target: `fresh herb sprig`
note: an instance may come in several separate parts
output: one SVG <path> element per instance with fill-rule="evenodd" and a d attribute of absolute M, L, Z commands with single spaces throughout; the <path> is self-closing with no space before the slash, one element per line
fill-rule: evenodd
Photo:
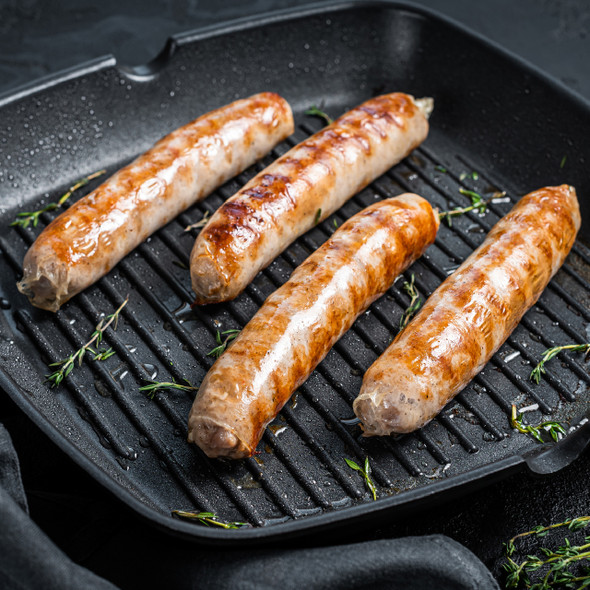
<path fill-rule="evenodd" d="M 587 565 L 582 572 L 572 572 L 571 567 L 579 563 L 590 559 L 590 537 L 586 536 L 582 545 L 573 545 L 567 537 L 563 544 L 554 550 L 546 547 L 540 547 L 542 557 L 529 554 L 524 561 L 519 563 L 512 558 L 516 550 L 515 542 L 519 539 L 532 535 L 541 538 L 545 537 L 552 531 L 563 526 L 573 532 L 583 529 L 590 524 L 590 516 L 583 516 L 546 526 L 538 526 L 529 531 L 516 535 L 504 544 L 507 560 L 503 567 L 507 573 L 506 582 L 506 588 L 516 588 L 520 586 L 532 590 L 548 590 L 559 587 L 574 588 L 586 588 L 590 586 L 590 569 Z M 535 574 L 542 576 L 540 581 L 532 581 L 531 576 Z"/>
<path fill-rule="evenodd" d="M 120 312 L 128 302 L 129 296 L 124 301 L 114 313 L 100 320 L 88 342 L 75 352 L 65 359 L 48 365 L 51 367 L 61 367 L 50 375 L 46 375 L 46 381 L 50 382 L 52 387 L 56 387 L 70 374 L 74 367 L 77 361 L 80 367 L 87 352 L 89 352 L 93 355 L 93 360 L 102 361 L 111 357 L 116 352 L 111 348 L 100 350 L 92 348 L 101 344 L 104 332 L 113 323 L 116 330 Z"/>
<path fill-rule="evenodd" d="M 542 443 L 546 442 L 542 435 L 543 431 L 548 433 L 552 439 L 556 442 L 559 440 L 560 435 L 566 435 L 566 430 L 560 423 L 553 421 L 547 421 L 536 425 L 525 425 L 523 421 L 523 416 L 517 412 L 516 405 L 513 404 L 512 407 L 510 423 L 511 427 L 524 434 L 528 434 L 538 441 Z"/>
<path fill-rule="evenodd" d="M 479 175 L 477 171 L 473 171 L 469 173 L 466 172 L 462 172 L 459 177 L 462 182 L 465 178 L 469 178 L 475 181 L 479 179 Z"/>
<path fill-rule="evenodd" d="M 92 180 L 104 174 L 107 170 L 100 170 L 80 180 L 70 187 L 67 192 L 63 194 L 57 202 L 51 202 L 42 209 L 32 212 L 24 212 L 18 213 L 15 220 L 10 225 L 11 227 L 18 226 L 26 228 L 32 223 L 33 228 L 37 227 L 40 217 L 43 213 L 61 208 L 74 192 L 87 184 Z"/>
<path fill-rule="evenodd" d="M 414 272 L 411 276 L 410 282 L 404 281 L 403 288 L 411 298 L 409 305 L 404 312 L 400 320 L 400 330 L 404 329 L 421 306 L 421 301 L 420 296 L 414 284 L 415 280 Z"/>
<path fill-rule="evenodd" d="M 213 512 L 195 512 L 180 510 L 173 510 L 172 514 L 178 517 L 186 519 L 194 520 L 206 526 L 214 526 L 226 529 L 238 529 L 246 526 L 250 526 L 249 523 L 233 521 L 231 522 L 227 522 L 220 520 Z"/>
<path fill-rule="evenodd" d="M 208 356 L 213 356 L 218 359 L 226 349 L 229 343 L 237 337 L 241 330 L 239 329 L 232 329 L 221 332 L 217 330 L 216 337 L 217 346 L 207 353 Z M 222 336 L 226 336 L 226 338 L 222 340 Z"/>
<path fill-rule="evenodd" d="M 495 192 L 490 198 L 486 199 L 477 192 L 462 188 L 460 188 L 459 192 L 464 195 L 470 197 L 472 203 L 470 206 L 461 208 L 457 207 L 452 210 L 441 212 L 439 212 L 439 220 L 446 220 L 448 226 L 452 227 L 452 218 L 477 209 L 480 214 L 485 213 L 490 202 L 498 198 L 505 196 L 506 192 Z"/>
<path fill-rule="evenodd" d="M 323 111 L 314 105 L 313 104 L 310 108 L 305 111 L 305 115 L 316 116 L 322 118 L 325 122 L 327 126 L 333 123 L 333 119 Z"/>
<path fill-rule="evenodd" d="M 531 372 L 529 378 L 533 381 L 538 384 L 540 383 L 541 375 L 546 372 L 545 369 L 545 364 L 556 356 L 561 352 L 567 350 L 574 351 L 582 351 L 590 355 L 590 343 L 585 343 L 583 344 L 572 344 L 554 347 L 546 350 L 543 354 L 541 361 L 537 364 Z"/>
<path fill-rule="evenodd" d="M 352 469 L 359 472 L 363 476 L 366 485 L 369 490 L 372 494 L 373 500 L 377 501 L 377 494 L 375 485 L 372 480 L 370 476 L 371 470 L 368 457 L 365 457 L 364 468 L 360 466 L 355 462 L 347 458 L 344 459 L 347 465 Z"/>
<path fill-rule="evenodd" d="M 198 386 L 193 386 L 189 381 L 185 380 L 186 385 L 177 382 L 173 380 L 172 382 L 160 382 L 152 380 L 146 380 L 148 384 L 140 387 L 138 391 L 145 392 L 148 398 L 153 399 L 157 391 L 174 389 L 184 391 L 194 391 L 198 390 Z"/>
<path fill-rule="evenodd" d="M 206 211 L 202 218 L 199 221 L 189 225 L 185 227 L 183 231 L 186 232 L 190 231 L 190 230 L 203 228 L 207 223 L 209 219 L 209 211 Z"/>

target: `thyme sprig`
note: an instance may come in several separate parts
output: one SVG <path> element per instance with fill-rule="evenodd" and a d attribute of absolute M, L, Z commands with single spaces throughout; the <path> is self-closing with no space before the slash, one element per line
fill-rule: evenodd
<path fill-rule="evenodd" d="M 520 586 L 533 590 L 548 590 L 555 587 L 578 588 L 585 588 L 590 586 L 590 569 L 587 565 L 583 571 L 572 572 L 570 568 L 577 563 L 590 559 L 590 537 L 586 536 L 582 545 L 573 545 L 567 537 L 563 544 L 554 550 L 544 547 L 539 548 L 543 557 L 535 555 L 527 555 L 526 559 L 519 563 L 512 558 L 516 550 L 516 540 L 532 535 L 541 538 L 547 536 L 549 532 L 558 528 L 564 527 L 573 532 L 583 529 L 590 523 L 590 516 L 583 516 L 546 526 L 538 526 L 529 531 L 516 535 L 504 544 L 507 562 L 502 566 L 507 573 L 506 582 L 506 588 L 516 588 Z M 542 576 L 540 581 L 533 582 L 530 576 L 536 572 Z"/>
<path fill-rule="evenodd" d="M 32 223 L 33 228 L 37 227 L 40 217 L 43 213 L 61 208 L 74 192 L 87 184 L 92 180 L 104 174 L 107 171 L 103 169 L 96 172 L 78 181 L 67 190 L 60 198 L 57 202 L 51 202 L 42 209 L 32 212 L 24 212 L 18 213 L 15 220 L 10 225 L 11 227 L 15 226 L 19 226 L 26 228 Z"/>
<path fill-rule="evenodd" d="M 249 523 L 233 521 L 227 522 L 222 521 L 213 512 L 195 512 L 180 510 L 173 510 L 172 514 L 179 517 L 196 521 L 206 526 L 215 526 L 226 529 L 238 529 L 246 526 L 250 526 Z"/>
<path fill-rule="evenodd" d="M 120 312 L 124 308 L 130 298 L 128 296 L 114 313 L 101 319 L 91 336 L 90 340 L 79 349 L 68 357 L 60 361 L 49 364 L 49 367 L 61 367 L 50 375 L 46 375 L 46 381 L 50 382 L 52 387 L 56 387 L 70 374 L 74 367 L 77 361 L 80 367 L 87 352 L 89 352 L 93 355 L 93 360 L 102 361 L 111 357 L 115 352 L 112 348 L 95 350 L 94 346 L 98 347 L 101 343 L 103 338 L 104 332 L 113 322 L 116 330 Z"/>
<path fill-rule="evenodd" d="M 232 329 L 221 332 L 218 330 L 216 334 L 216 341 L 218 345 L 206 354 L 209 356 L 213 356 L 218 359 L 226 349 L 229 343 L 236 338 L 241 330 L 239 329 Z M 226 338 L 222 340 L 222 336 L 226 336 Z"/>
<path fill-rule="evenodd" d="M 367 487 L 371 493 L 374 501 L 378 500 L 377 499 L 377 494 L 375 485 L 372 480 L 370 476 L 371 470 L 368 457 L 365 457 L 364 468 L 360 466 L 355 462 L 347 458 L 344 458 L 345 461 L 350 468 L 361 473 L 365 481 Z"/>
<path fill-rule="evenodd" d="M 553 421 L 547 421 L 536 425 L 525 425 L 523 421 L 523 416 L 517 412 L 516 405 L 513 404 L 512 407 L 510 423 L 511 427 L 522 433 L 531 435 L 536 440 L 542 443 L 546 442 L 542 435 L 543 431 L 547 432 L 556 443 L 559 439 L 560 435 L 566 435 L 566 430 L 560 423 Z"/>
<path fill-rule="evenodd" d="M 305 111 L 305 115 L 316 116 L 322 118 L 325 122 L 327 126 L 333 123 L 333 119 L 323 111 L 314 105 L 313 104 L 310 108 Z"/>
<path fill-rule="evenodd" d="M 145 392 L 148 398 L 153 399 L 157 391 L 173 389 L 184 391 L 194 391 L 198 390 L 198 386 L 194 386 L 187 380 L 185 380 L 186 385 L 178 383 L 174 380 L 171 382 L 166 382 L 164 381 L 160 382 L 152 380 L 145 380 L 148 384 L 140 387 L 138 391 Z"/>
<path fill-rule="evenodd" d="M 404 312 L 400 320 L 400 330 L 404 329 L 422 304 L 419 294 L 414 284 L 415 280 L 415 276 L 412 272 L 410 282 L 404 281 L 403 288 L 411 298 L 409 305 Z"/>
<path fill-rule="evenodd" d="M 586 355 L 590 354 L 590 343 L 586 343 L 582 344 L 572 344 L 554 347 L 546 350 L 543 354 L 541 361 L 537 364 L 531 372 L 529 378 L 533 381 L 538 384 L 540 383 L 541 375 L 546 372 L 545 369 L 545 364 L 556 356 L 561 352 L 566 350 L 577 351 L 584 351 Z"/>
<path fill-rule="evenodd" d="M 204 227 L 207 223 L 209 219 L 209 211 L 206 211 L 202 218 L 199 221 L 189 225 L 184 228 L 183 232 L 187 232 L 194 229 L 199 229 Z"/>
<path fill-rule="evenodd" d="M 452 217 L 462 215 L 470 211 L 477 210 L 481 214 L 485 213 L 490 202 L 491 202 L 495 199 L 505 196 L 506 192 L 496 192 L 490 197 L 486 199 L 477 192 L 462 188 L 460 188 L 459 192 L 464 195 L 470 197 L 472 205 L 463 208 L 457 207 L 449 211 L 439 212 L 439 220 L 446 220 L 448 226 L 452 227 Z"/>

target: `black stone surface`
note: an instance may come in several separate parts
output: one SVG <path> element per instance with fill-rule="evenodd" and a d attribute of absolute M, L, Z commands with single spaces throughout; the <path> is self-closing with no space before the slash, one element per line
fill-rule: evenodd
<path fill-rule="evenodd" d="M 39 77 L 112 52 L 122 64 L 135 65 L 145 63 L 159 53 L 169 35 L 230 19 L 298 5 L 292 0 L 221 1 L 105 0 L 99 3 L 50 0 L 6 0 L 0 4 L 0 92 L 6 92 Z M 139 521 L 53 446 L 5 396 L 0 396 L 0 415 L 11 434 L 19 454 L 32 516 L 66 553 L 79 562 L 122 587 L 188 587 L 181 570 L 194 549 L 188 544 L 170 538 Z M 484 561 L 498 580 L 502 580 L 502 541 L 535 526 L 590 513 L 590 457 L 589 453 L 556 475 L 541 478 L 525 475 L 511 477 L 457 501 L 395 522 L 384 522 L 378 530 L 352 531 L 335 539 L 318 538 L 299 540 L 299 546 L 311 547 L 319 545 L 415 535 L 445 534 L 466 546 Z M 430 0 L 420 3 L 467 25 L 557 78 L 590 100 L 590 7 L 586 0 L 537 0 L 472 2 L 468 0 Z"/>

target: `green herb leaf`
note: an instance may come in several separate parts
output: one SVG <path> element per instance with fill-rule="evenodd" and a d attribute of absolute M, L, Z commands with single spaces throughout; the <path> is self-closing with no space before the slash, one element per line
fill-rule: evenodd
<path fill-rule="evenodd" d="M 410 282 L 404 281 L 403 287 L 406 292 L 411 298 L 410 303 L 402 315 L 400 322 L 400 330 L 404 329 L 421 306 L 421 301 L 420 296 L 414 284 L 415 280 L 415 276 L 412 272 Z"/>
<path fill-rule="evenodd" d="M 557 442 L 561 435 L 566 435 L 566 430 L 560 423 L 553 421 L 548 421 L 535 425 L 524 425 L 522 414 L 517 413 L 516 405 L 513 404 L 512 407 L 510 423 L 512 428 L 513 428 L 524 434 L 528 434 L 538 441 L 542 443 L 546 442 L 543 436 L 543 432 L 547 432 L 554 441 Z"/>
<path fill-rule="evenodd" d="M 322 210 L 321 208 L 317 210 L 314 221 L 314 225 L 317 225 L 320 221 L 322 214 Z"/>
<path fill-rule="evenodd" d="M 318 108 L 313 104 L 310 108 L 305 111 L 305 115 L 316 116 L 322 118 L 325 122 L 327 126 L 333 123 L 333 119 L 324 112 Z"/>
<path fill-rule="evenodd" d="M 350 468 L 361 473 L 365 481 L 367 487 L 371 493 L 374 501 L 378 500 L 377 499 L 377 495 L 376 488 L 370 476 L 371 471 L 368 457 L 365 457 L 364 468 L 360 467 L 357 463 L 347 458 L 344 458 L 345 461 Z"/>
<path fill-rule="evenodd" d="M 172 514 L 178 517 L 191 520 L 195 520 L 201 524 L 207 526 L 214 526 L 226 529 L 237 529 L 250 526 L 249 523 L 241 522 L 225 522 L 219 519 L 214 513 L 208 512 L 195 512 L 180 510 L 173 510 Z"/>
<path fill-rule="evenodd" d="M 548 349 L 544 352 L 541 360 L 531 372 L 529 378 L 533 381 L 538 384 L 540 383 L 541 376 L 545 371 L 545 364 L 559 354 L 560 352 L 568 350 L 573 352 L 580 351 L 590 353 L 590 343 L 585 343 L 583 344 L 572 344 L 555 347 Z"/>
<path fill-rule="evenodd" d="M 447 173 L 447 169 L 441 165 L 435 165 L 435 170 L 436 170 L 442 173 Z"/>
<path fill-rule="evenodd" d="M 145 380 L 148 384 L 140 387 L 139 391 L 147 393 L 145 394 L 152 400 L 158 391 L 174 389 L 184 391 L 197 391 L 198 387 L 194 386 L 187 380 L 185 380 L 186 385 L 180 384 L 173 380 L 172 382 L 161 382 L 150 380 Z"/>
<path fill-rule="evenodd" d="M 49 364 L 50 367 L 60 367 L 60 369 L 51 374 L 46 375 L 46 381 L 50 382 L 52 388 L 58 386 L 72 371 L 76 362 L 81 366 L 84 356 L 88 350 L 94 355 L 94 360 L 101 361 L 108 359 L 116 353 L 110 348 L 104 350 L 95 352 L 92 346 L 101 344 L 104 331 L 112 324 L 114 324 L 113 329 L 117 329 L 118 318 L 121 311 L 128 302 L 129 298 L 128 296 L 114 313 L 100 320 L 93 333 L 89 341 L 78 350 L 65 359 Z"/>
<path fill-rule="evenodd" d="M 41 214 L 61 208 L 73 193 L 80 188 L 86 185 L 89 181 L 98 177 L 105 173 L 107 170 L 100 170 L 78 181 L 70 187 L 68 191 L 62 195 L 58 201 L 50 203 L 43 208 L 33 212 L 24 212 L 18 213 L 15 219 L 10 225 L 11 227 L 18 226 L 25 228 L 27 228 L 31 222 L 33 227 L 37 227 Z"/>
<path fill-rule="evenodd" d="M 209 219 L 209 211 L 206 211 L 203 216 L 199 221 L 189 225 L 185 227 L 183 231 L 186 232 L 190 231 L 190 230 L 203 228 L 207 223 Z"/>
<path fill-rule="evenodd" d="M 216 337 L 217 346 L 207 353 L 208 356 L 213 356 L 218 359 L 226 349 L 229 343 L 237 337 L 241 330 L 239 329 L 232 329 L 221 332 L 217 330 Z M 226 338 L 222 340 L 222 335 L 226 335 Z"/>
<path fill-rule="evenodd" d="M 495 192 L 490 198 L 485 199 L 477 192 L 462 188 L 460 188 L 459 192 L 464 195 L 470 197 L 472 203 L 470 206 L 461 208 L 457 207 L 452 210 L 441 212 L 439 212 L 439 218 L 441 221 L 445 219 L 449 227 L 451 227 L 451 218 L 457 216 L 462 215 L 470 211 L 477 210 L 481 214 L 486 212 L 488 204 L 495 199 L 504 196 L 506 192 Z"/>

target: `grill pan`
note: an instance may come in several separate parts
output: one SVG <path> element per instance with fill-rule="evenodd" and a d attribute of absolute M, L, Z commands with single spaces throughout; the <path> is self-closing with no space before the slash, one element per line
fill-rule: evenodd
<path fill-rule="evenodd" d="M 510 404 L 538 407 L 525 415 L 532 424 L 548 418 L 576 426 L 590 402 L 588 366 L 581 355 L 567 354 L 551 361 L 539 386 L 527 378 L 546 347 L 590 340 L 590 251 L 584 244 L 590 236 L 586 131 L 590 125 L 590 109 L 587 102 L 513 56 L 438 15 L 410 5 L 385 3 L 349 3 L 274 14 L 256 24 L 241 22 L 174 37 L 155 61 L 139 68 L 120 68 L 110 56 L 0 98 L 0 181 L 2 233 L 0 237 L 0 386 L 56 444 L 110 491 L 157 526 L 190 539 L 228 545 L 289 538 L 314 531 L 371 523 L 454 497 L 526 467 L 538 473 L 552 472 L 578 456 L 589 438 L 588 425 L 573 429 L 558 445 L 540 445 L 509 427 Z M 480 244 L 488 230 L 522 194 L 546 184 L 574 183 L 581 201 L 583 226 L 572 254 L 531 311 L 478 377 L 428 425 L 416 433 L 397 438 L 361 439 L 359 427 L 346 422 L 366 369 L 388 345 L 409 302 L 400 280 L 356 321 L 267 430 L 254 458 L 236 462 L 210 460 L 185 441 L 186 421 L 193 395 L 177 391 L 158 393 L 152 401 L 137 390 L 148 379 L 200 382 L 214 360 L 206 354 L 215 346 L 216 331 L 243 327 L 270 293 L 347 218 L 378 199 L 416 191 L 442 210 L 470 204 L 459 187 L 481 192 L 506 191 L 506 199 L 494 202 L 483 216 L 473 213 L 455 219 L 451 228 L 443 224 L 434 246 L 403 275 L 408 281 L 412 273 L 423 300 Z M 7 228 L 17 212 L 37 209 L 60 196 L 74 181 L 104 167 L 110 175 L 169 131 L 218 106 L 265 89 L 279 92 L 292 104 L 296 119 L 296 133 L 259 163 L 180 216 L 139 247 L 103 279 L 52 314 L 31 307 L 15 288 L 25 251 L 54 214 L 44 213 L 37 228 Z M 436 98 L 430 135 L 422 147 L 348 202 L 342 209 L 302 237 L 258 276 L 244 294 L 232 302 L 191 311 L 190 277 L 186 268 L 194 237 L 182 229 L 215 209 L 266 164 L 321 127 L 321 121 L 303 114 L 313 104 L 335 116 L 377 94 L 397 90 Z M 85 362 L 56 390 L 44 383 L 48 363 L 62 359 L 85 343 L 103 314 L 111 313 L 130 295 L 117 330 L 107 329 L 104 341 L 118 353 L 104 362 Z M 248 521 L 253 527 L 233 531 L 208 528 L 171 517 L 173 509 L 214 511 L 222 520 Z M 369 456 L 379 497 L 374 503 L 360 476 L 345 465 L 345 457 L 361 462 Z M 478 171 L 477 181 L 463 174 Z"/>

